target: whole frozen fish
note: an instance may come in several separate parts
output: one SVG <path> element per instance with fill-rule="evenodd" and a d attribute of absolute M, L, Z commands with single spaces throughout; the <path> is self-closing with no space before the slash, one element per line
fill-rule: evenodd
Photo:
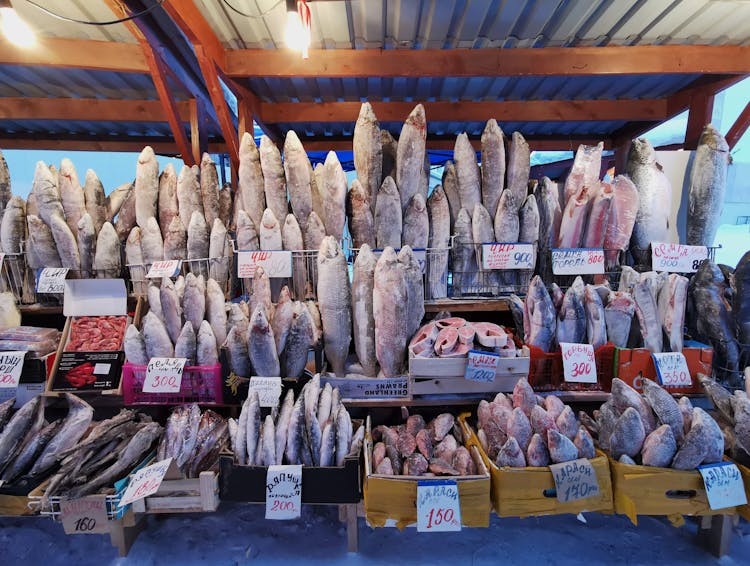
<path fill-rule="evenodd" d="M 426 260 L 427 284 L 427 298 L 433 300 L 447 297 L 448 260 L 449 254 L 448 248 L 450 243 L 450 210 L 447 198 L 441 186 L 437 186 L 427 200 L 428 221 L 429 225 L 428 244 L 429 249 Z"/>
<path fill-rule="evenodd" d="M 458 214 L 461 208 L 461 203 L 458 186 L 458 181 L 455 169 L 455 164 L 451 161 L 447 161 L 444 166 L 444 169 L 442 181 L 442 186 L 448 200 L 451 220 L 451 228 L 452 228 L 456 220 Z"/>
<path fill-rule="evenodd" d="M 182 260 L 187 258 L 187 231 L 181 220 L 179 215 L 174 215 L 168 226 L 164 231 L 163 249 L 163 256 L 165 260 Z"/>
<path fill-rule="evenodd" d="M 194 261 L 197 260 L 205 260 L 209 255 L 210 237 L 209 232 L 209 228 L 202 213 L 198 211 L 194 211 L 188 227 L 187 236 L 187 260 L 194 260 L 188 262 L 191 270 L 206 277 L 208 275 L 204 261 Z"/>
<path fill-rule="evenodd" d="M 604 314 L 608 340 L 614 344 L 617 348 L 625 348 L 627 347 L 633 315 L 635 314 L 635 303 L 630 294 L 626 292 L 619 291 L 610 293 L 610 297 L 604 310 Z"/>
<path fill-rule="evenodd" d="M 504 140 L 504 134 L 494 118 L 487 121 L 481 137 L 481 179 L 482 203 L 493 219 L 495 216 L 500 198 L 504 188 L 506 163 Z"/>
<path fill-rule="evenodd" d="M 199 180 L 195 170 L 191 167 L 183 166 L 179 174 L 177 182 L 177 197 L 179 213 L 180 218 L 184 226 L 189 227 L 194 212 L 198 212 L 203 216 L 203 206 Z"/>
<path fill-rule="evenodd" d="M 268 321 L 267 312 L 264 305 L 258 305 L 255 309 L 252 316 L 248 333 L 248 349 L 250 360 L 252 364 L 253 375 L 271 377 L 280 375 L 280 365 L 275 343 L 273 331 Z"/>
<path fill-rule="evenodd" d="M 124 199 L 120 207 L 113 225 L 115 228 L 117 233 L 120 238 L 126 238 L 129 233 L 136 224 L 135 207 L 135 192 L 134 185 L 130 184 L 130 190 L 125 194 Z"/>
<path fill-rule="evenodd" d="M 429 219 L 425 199 L 420 192 L 412 197 L 405 210 L 403 218 L 403 228 L 402 232 L 401 245 L 418 249 L 422 249 L 427 247 L 429 235 Z"/>
<path fill-rule="evenodd" d="M 391 248 L 386 248 L 381 255 L 376 264 L 374 275 L 373 302 L 373 312 L 375 324 L 375 340 L 376 356 L 385 377 L 393 377 L 402 374 L 405 357 L 405 348 L 410 335 L 408 331 L 409 327 L 408 308 L 408 288 L 406 272 L 398 260 L 395 251 Z"/>
<path fill-rule="evenodd" d="M 260 250 L 283 250 L 283 241 L 281 231 L 281 227 L 278 220 L 270 209 L 266 209 L 263 214 L 260 226 L 259 236 Z"/>
<path fill-rule="evenodd" d="M 580 192 L 583 187 L 587 187 L 591 191 L 598 187 L 599 183 L 603 146 L 604 144 L 601 142 L 595 146 L 579 145 L 575 155 L 573 165 L 569 174 L 565 182 L 563 208 L 566 208 L 569 201 Z"/>
<path fill-rule="evenodd" d="M 184 295 L 182 301 L 184 312 L 184 318 L 192 323 L 194 328 L 199 328 L 204 319 L 206 307 L 206 301 L 205 296 L 206 290 L 204 280 L 202 276 L 196 276 L 191 272 L 185 277 L 185 286 Z"/>
<path fill-rule="evenodd" d="M 390 176 L 395 179 L 396 175 L 397 149 L 397 142 L 388 130 L 382 129 L 380 132 L 381 145 L 382 149 L 382 175 L 378 187 L 386 177 Z"/>
<path fill-rule="evenodd" d="M 312 318 L 307 306 L 297 300 L 293 305 L 292 321 L 287 335 L 285 347 L 280 357 L 280 362 L 283 375 L 287 377 L 299 377 L 306 367 L 309 348 L 314 344 L 314 331 Z"/>
<path fill-rule="evenodd" d="M 402 204 L 404 196 L 399 196 L 399 190 L 391 177 L 387 177 L 384 181 L 379 191 L 375 209 L 376 247 L 383 249 L 389 246 L 395 248 L 401 247 L 402 231 L 402 207 L 405 208 L 409 201 Z"/>
<path fill-rule="evenodd" d="M 628 407 L 617 420 L 610 438 L 610 451 L 613 458 L 618 459 L 624 454 L 633 458 L 640 452 L 647 433 L 646 432 L 642 421 L 637 411 L 633 407 Z"/>
<path fill-rule="evenodd" d="M 0 471 L 2 471 L 11 461 L 20 448 L 24 438 L 38 416 L 40 403 L 43 404 L 44 400 L 41 396 L 37 396 L 23 406 L 10 418 L 0 434 Z"/>
<path fill-rule="evenodd" d="M 71 233 L 75 234 L 77 230 L 77 223 L 86 211 L 84 192 L 75 168 L 70 159 L 64 158 L 61 163 L 59 174 L 59 186 L 60 196 L 67 224 L 70 229 Z"/>
<path fill-rule="evenodd" d="M 353 245 L 355 249 L 361 248 L 364 243 L 373 248 L 376 244 L 374 220 L 375 200 L 377 197 L 377 188 L 376 188 L 374 197 L 371 198 L 366 190 L 357 178 L 352 183 L 348 196 L 347 204 L 348 208 L 349 226 L 353 241 Z"/>
<path fill-rule="evenodd" d="M 157 203 L 159 191 L 158 175 L 159 165 L 153 150 L 150 146 L 146 146 L 139 155 L 136 171 L 135 190 L 136 223 L 142 228 L 145 226 L 149 218 L 156 217 L 157 211 Z"/>
<path fill-rule="evenodd" d="M 643 395 L 661 423 L 670 427 L 676 441 L 681 444 L 684 434 L 684 423 L 682 413 L 677 402 L 672 395 L 655 382 L 649 379 L 642 379 Z"/>
<path fill-rule="evenodd" d="M 103 185 L 95 173 L 92 169 L 87 169 L 83 190 L 86 210 L 91 217 L 97 234 L 102 225 L 107 219 L 107 204 Z"/>
<path fill-rule="evenodd" d="M 539 239 L 540 217 L 536 199 L 533 195 L 527 196 L 520 209 L 519 214 L 519 242 L 536 244 Z"/>
<path fill-rule="evenodd" d="M 408 116 L 402 128 L 398 141 L 395 182 L 400 196 L 402 210 L 406 208 L 411 198 L 421 190 L 421 178 L 425 155 L 426 145 L 426 134 L 427 128 L 424 107 L 419 103 Z"/>
<path fill-rule="evenodd" d="M 284 171 L 280 152 L 276 145 L 267 136 L 263 135 L 260 141 L 260 146 L 259 150 L 260 162 L 263 178 L 266 206 L 272 210 L 275 216 L 279 219 L 283 218 L 287 215 L 288 209 L 288 204 Z"/>
<path fill-rule="evenodd" d="M 310 173 L 310 182 L 312 197 L 312 210 L 317 214 L 320 219 L 324 221 L 326 216 L 325 211 L 323 193 L 325 189 L 325 168 L 323 163 L 317 163 Z M 311 163 L 308 160 L 308 167 L 312 167 Z"/>
<path fill-rule="evenodd" d="M 121 271 L 120 240 L 114 228 L 111 223 L 105 222 L 97 237 L 96 250 L 93 263 L 93 268 L 96 273 L 98 278 L 115 278 L 119 276 Z"/>
<path fill-rule="evenodd" d="M 18 196 L 14 196 L 6 203 L 4 211 L 0 211 L 0 248 L 3 253 L 14 254 L 18 254 L 22 252 L 22 243 L 25 239 L 26 229 L 26 208 L 24 200 Z"/>
<path fill-rule="evenodd" d="M 10 175 L 6 160 L 1 151 L 0 152 L 0 215 L 12 196 Z"/>
<path fill-rule="evenodd" d="M 237 224 L 237 244 L 238 250 L 245 251 L 252 251 L 260 249 L 258 232 L 255 225 L 249 215 L 243 210 L 238 211 Z"/>
<path fill-rule="evenodd" d="M 206 283 L 205 298 L 205 318 L 209 321 L 215 337 L 217 350 L 219 349 L 226 339 L 227 331 L 227 315 L 225 303 L 224 293 L 221 286 L 213 278 L 209 278 Z"/>
<path fill-rule="evenodd" d="M 543 177 L 537 186 L 534 193 L 536 197 L 540 220 L 539 229 L 539 244 L 540 248 L 545 250 L 553 248 L 556 244 L 562 218 L 562 212 L 559 199 L 557 184 L 547 177 Z"/>
<path fill-rule="evenodd" d="M 282 227 L 282 244 L 284 250 L 300 252 L 305 249 L 303 237 L 301 230 L 297 221 L 293 214 L 287 214 Z M 306 262 L 306 258 L 301 254 L 292 254 L 293 268 L 293 287 L 295 296 L 300 297 L 303 295 L 307 281 L 306 271 L 307 267 Z"/>
<path fill-rule="evenodd" d="M 697 147 L 690 171 L 690 186 L 688 196 L 687 229 L 686 243 L 690 245 L 713 246 L 725 199 L 728 167 L 730 160 L 729 147 L 724 137 L 711 123 L 704 128 Z"/>
<path fill-rule="evenodd" d="M 633 297 L 635 302 L 636 312 L 644 342 L 644 346 L 653 353 L 658 353 L 663 351 L 663 339 L 657 304 L 654 297 L 653 284 L 650 280 L 642 280 L 633 287 Z"/>
<path fill-rule="evenodd" d="M 53 216 L 59 216 L 64 219 L 64 212 L 58 187 L 56 178 L 44 162 L 40 161 L 36 164 L 35 174 L 32 187 L 32 191 L 36 197 L 36 201 L 40 218 L 49 226 Z"/>
<path fill-rule="evenodd" d="M 341 241 L 346 220 L 346 199 L 348 187 L 346 176 L 335 152 L 329 151 L 325 161 L 323 173 L 323 187 L 321 193 L 323 197 L 324 217 L 324 222 L 327 234 L 335 237 L 337 241 Z"/>
<path fill-rule="evenodd" d="M 593 346 L 595 351 L 607 342 L 605 315 L 603 302 L 593 286 L 587 285 L 585 289 L 584 307 L 586 314 L 586 322 L 588 341 Z"/>
<path fill-rule="evenodd" d="M 211 229 L 208 254 L 209 260 L 209 277 L 215 280 L 215 281 L 221 289 L 225 289 L 229 274 L 229 261 L 231 256 L 227 256 L 225 253 L 227 242 L 227 229 L 219 217 L 215 218 Z"/>
<path fill-rule="evenodd" d="M 593 188 L 583 185 L 579 192 L 572 196 L 568 201 L 563 213 L 557 243 L 557 247 L 564 248 L 579 248 L 583 238 L 584 238 L 589 216 L 591 201 L 593 194 Z"/>
<path fill-rule="evenodd" d="M 86 213 L 81 218 L 78 223 L 77 230 L 77 237 L 79 252 L 81 263 L 81 274 L 83 278 L 89 278 L 94 276 L 93 271 L 93 266 L 96 244 L 96 230 L 90 214 Z M 6 218 L 8 213 L 6 208 Z"/>
<path fill-rule="evenodd" d="M 294 302 L 292 301 L 288 287 L 284 286 L 281 290 L 271 321 L 271 327 L 273 331 L 277 352 L 283 352 L 291 325 L 294 309 Z"/>
<path fill-rule="evenodd" d="M 373 309 L 374 276 L 377 259 L 372 252 L 369 245 L 364 244 L 360 249 L 353 267 L 352 296 L 352 316 L 355 351 L 365 376 L 375 377 L 377 373 L 377 362 L 375 346 L 375 323 Z"/>
<path fill-rule="evenodd" d="M 546 434 L 550 456 L 550 460 L 554 463 L 561 463 L 577 459 L 578 457 L 578 449 L 570 439 L 556 430 L 550 428 Z"/>
<path fill-rule="evenodd" d="M 346 259 L 342 250 L 337 241 L 332 236 L 327 236 L 321 245 L 317 258 L 318 276 L 317 294 L 323 329 L 326 356 L 335 374 L 341 376 L 345 375 L 344 367 L 351 340 L 351 298 Z"/>
<path fill-rule="evenodd" d="M 656 428 L 656 419 L 650 406 L 640 394 L 623 381 L 618 378 L 613 378 L 611 387 L 612 395 L 611 397 L 614 407 L 622 414 L 628 407 L 633 408 L 638 414 L 646 435 Z"/>
<path fill-rule="evenodd" d="M 526 198 L 528 189 L 528 184 L 530 173 L 530 150 L 528 144 L 522 135 L 518 132 L 513 132 L 511 140 L 506 172 L 507 174 L 507 189 L 513 193 L 517 206 L 520 207 Z"/>
<path fill-rule="evenodd" d="M 164 318 L 163 311 L 161 306 L 160 289 L 154 281 L 148 283 L 146 293 L 149 310 L 152 311 L 163 320 Z"/>
<path fill-rule="evenodd" d="M 672 460 L 677 450 L 677 445 L 671 428 L 666 424 L 659 427 L 648 435 L 644 441 L 642 449 L 642 459 L 643 465 L 666 468 L 669 467 Z"/>
<path fill-rule="evenodd" d="M 197 337 L 192 323 L 188 319 L 185 323 L 175 343 L 174 350 L 174 356 L 177 358 L 186 358 L 188 367 L 196 364 L 197 350 Z"/>
<path fill-rule="evenodd" d="M 629 178 L 623 175 L 617 175 L 611 183 L 613 195 L 604 240 L 605 259 L 607 272 L 611 270 L 618 264 L 618 254 L 616 250 L 624 250 L 628 248 L 639 207 L 639 198 L 637 188 Z"/>
<path fill-rule="evenodd" d="M 245 132 L 242 136 L 239 149 L 238 191 L 241 195 L 242 202 L 245 210 L 251 218 L 256 226 L 260 225 L 262 215 L 266 207 L 264 180 L 262 171 L 260 154 L 251 133 Z"/>
<path fill-rule="evenodd" d="M 166 165 L 159 178 L 158 211 L 158 216 L 159 224 L 163 232 L 163 238 L 166 240 L 168 230 L 174 218 L 179 216 L 179 206 L 177 196 L 177 176 L 173 164 L 170 163 Z"/>
<path fill-rule="evenodd" d="M 303 231 L 304 246 L 306 250 L 318 250 L 326 234 L 324 225 L 317 213 L 313 211 L 310 214 L 308 218 L 306 230 Z"/>
<path fill-rule="evenodd" d="M 601 183 L 599 190 L 593 198 L 586 228 L 581 243 L 582 247 L 591 248 L 603 248 L 609 221 L 614 195 L 613 187 L 608 183 Z"/>
<path fill-rule="evenodd" d="M 143 336 L 138 330 L 135 325 L 130 324 L 127 329 L 124 338 L 124 350 L 126 358 L 128 362 L 137 365 L 147 365 L 149 361 L 149 357 L 147 354 L 145 340 Z"/>
<path fill-rule="evenodd" d="M 481 204 L 482 200 L 479 169 L 476 157 L 476 153 L 465 132 L 457 136 L 454 148 L 454 162 L 456 175 L 458 182 L 458 189 L 461 207 L 469 211 L 473 211 L 476 204 Z"/>
<path fill-rule="evenodd" d="M 208 153 L 204 153 L 200 165 L 200 187 L 204 213 L 205 218 L 208 225 L 212 226 L 214 222 L 219 216 L 219 182 L 216 165 Z"/>
<path fill-rule="evenodd" d="M 142 333 L 145 341 L 147 357 L 150 359 L 156 357 L 174 357 L 174 350 L 172 341 L 165 325 L 154 313 L 150 312 L 145 315 L 142 324 Z M 179 329 L 177 335 L 179 337 Z"/>
<path fill-rule="evenodd" d="M 313 202 L 311 182 L 311 166 L 304 148 L 297 135 L 293 130 L 288 130 L 284 144 L 284 168 L 292 209 L 305 236 L 306 233 L 308 218 L 313 210 Z"/>
<path fill-rule="evenodd" d="M 248 342 L 247 327 L 232 326 L 227 334 L 226 343 L 231 371 L 238 376 L 248 378 L 251 374 L 248 347 Z"/>
<path fill-rule="evenodd" d="M 208 321 L 203 320 L 200 324 L 197 336 L 196 363 L 200 366 L 210 366 L 218 364 L 218 352 L 216 344 L 216 339 Z"/>
<path fill-rule="evenodd" d="M 361 107 L 353 132 L 353 147 L 354 163 L 358 181 L 363 187 L 370 209 L 371 214 L 374 214 L 377 196 L 383 177 L 383 167 L 385 155 L 383 150 L 379 123 L 370 103 L 365 101 Z"/>
<path fill-rule="evenodd" d="M 518 212 L 523 203 L 516 202 L 516 198 L 511 190 L 505 189 L 501 194 L 494 220 L 495 237 L 497 242 L 508 243 L 517 242 L 520 234 L 520 221 Z"/>
<path fill-rule="evenodd" d="M 252 294 L 250 298 L 250 307 L 249 309 L 251 313 L 255 312 L 256 308 L 258 304 L 263 304 L 266 310 L 267 314 L 272 312 L 272 306 L 270 282 L 268 275 L 262 266 L 257 266 L 252 282 Z"/>
<path fill-rule="evenodd" d="M 472 229 L 473 241 L 476 245 L 476 259 L 478 267 L 482 265 L 482 243 L 486 243 L 493 242 L 495 238 L 493 220 L 489 213 L 481 203 L 476 203 L 473 210 L 472 221 Z"/>
<path fill-rule="evenodd" d="M 660 322 L 665 335 L 669 339 L 670 351 L 675 352 L 681 352 L 683 347 L 684 326 L 688 287 L 688 278 L 673 273 L 668 276 L 667 282 L 662 285 L 658 293 L 657 304 Z"/>
<path fill-rule="evenodd" d="M 407 292 L 407 337 L 410 338 L 420 327 L 425 314 L 424 305 L 424 288 L 421 268 L 412 251 L 409 246 L 403 246 L 398 254 L 398 260 L 405 272 Z"/>
<path fill-rule="evenodd" d="M 453 280 L 454 287 L 461 293 L 470 293 L 479 269 L 475 251 L 472 217 L 468 210 L 462 208 L 457 214 L 454 226 L 454 234 L 455 238 L 452 252 Z"/>
<path fill-rule="evenodd" d="M 127 182 L 120 185 L 111 192 L 106 198 L 106 212 L 107 210 L 106 220 L 112 222 L 119 212 L 129 194 L 134 191 L 134 186 L 132 182 Z"/>
<path fill-rule="evenodd" d="M 141 242 L 143 262 L 148 265 L 164 259 L 164 245 L 160 228 L 155 217 L 151 216 L 141 226 Z"/>
<path fill-rule="evenodd" d="M 31 245 L 34 253 L 28 255 L 27 259 L 29 267 L 33 269 L 39 269 L 47 267 L 61 267 L 61 261 L 50 229 L 40 218 L 34 215 L 27 215 L 28 232 Z"/>
<path fill-rule="evenodd" d="M 219 191 L 219 217 L 225 225 L 225 226 L 230 227 L 233 220 L 232 209 L 233 211 L 233 195 L 230 183 L 226 183 Z"/>
<path fill-rule="evenodd" d="M 584 343 L 586 339 L 587 319 L 584 303 L 584 298 L 585 288 L 579 276 L 565 293 L 557 318 L 557 339 L 559 343 Z"/>
<path fill-rule="evenodd" d="M 49 226 L 56 244 L 58 252 L 60 256 L 62 267 L 66 267 L 76 271 L 80 270 L 80 256 L 76 239 L 73 233 L 64 219 L 60 216 L 54 215 L 51 219 Z M 118 252 L 117 250 L 118 264 L 120 254 L 118 240 Z"/>
<path fill-rule="evenodd" d="M 525 342 L 530 345 L 537 347 L 546 352 L 550 350 L 555 337 L 555 309 L 547 289 L 539 276 L 534 276 L 531 281 L 524 306 L 524 325 L 526 333 Z"/>

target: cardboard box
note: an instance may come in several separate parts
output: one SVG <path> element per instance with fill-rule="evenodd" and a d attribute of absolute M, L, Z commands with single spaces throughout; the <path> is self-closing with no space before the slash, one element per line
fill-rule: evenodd
<path fill-rule="evenodd" d="M 208 470 L 201 472 L 198 478 L 185 478 L 173 460 L 164 476 L 163 480 L 155 494 L 133 501 L 132 506 L 134 512 L 151 514 L 174 513 L 210 512 L 216 511 L 219 504 L 218 461 Z M 154 464 L 152 460 L 148 465 Z M 131 477 L 136 473 L 132 472 Z"/>
<path fill-rule="evenodd" d="M 698 471 L 687 471 L 636 465 L 622 464 L 610 458 L 610 465 L 614 490 L 614 507 L 616 513 L 625 515 L 637 526 L 637 515 L 658 515 L 662 516 L 681 515 L 702 516 L 706 515 L 735 514 L 736 508 L 732 507 L 715 511 L 710 508 L 702 476 Z"/>
<path fill-rule="evenodd" d="M 20 381 L 17 389 L 9 388 L 0 388 L 0 403 L 1 403 L 15 396 L 16 400 L 14 407 L 19 408 L 37 395 L 44 393 L 47 385 L 47 379 L 51 375 L 56 359 L 56 351 L 40 358 L 27 356 L 24 361 Z"/>
<path fill-rule="evenodd" d="M 534 346 L 529 346 L 530 353 L 529 382 L 535 391 L 558 391 L 562 390 L 575 391 L 592 391 L 609 390 L 614 373 L 615 359 L 615 348 L 613 344 L 608 343 L 595 350 L 595 359 L 597 374 L 597 383 L 573 383 L 564 381 L 564 369 L 561 351 L 551 352 L 546 352 Z"/>
<path fill-rule="evenodd" d="M 637 349 L 621 349 L 617 348 L 615 356 L 615 376 L 624 381 L 638 391 L 642 391 L 640 380 L 646 378 L 654 381 L 658 381 L 656 370 L 651 352 L 645 348 Z M 672 388 L 668 390 L 674 394 L 705 393 L 697 378 L 698 373 L 712 375 L 713 349 L 707 345 L 692 341 L 687 341 L 683 350 L 691 377 L 692 383 L 691 387 Z"/>
<path fill-rule="evenodd" d="M 590 461 L 596 474 L 599 486 L 599 496 L 562 503 L 557 500 L 556 488 L 553 475 L 549 467 L 498 468 L 483 450 L 473 429 L 466 422 L 466 415 L 462 415 L 459 419 L 468 438 L 467 443 L 478 449 L 489 471 L 491 478 L 491 499 L 494 510 L 501 517 L 522 517 L 565 514 L 569 513 L 576 514 L 586 511 L 596 511 L 610 514 L 613 510 L 613 493 L 608 460 L 603 452 L 597 451 L 598 456 Z"/>
<path fill-rule="evenodd" d="M 105 391 L 119 393 L 122 364 L 124 360 L 124 353 L 122 349 L 105 352 L 66 352 L 65 350 L 70 340 L 72 323 L 75 317 L 118 316 L 127 316 L 127 294 L 124 279 L 81 279 L 79 280 L 66 280 L 65 287 L 63 313 L 67 318 L 62 334 L 52 375 L 48 383 L 47 391 L 72 391 L 80 393 Z M 92 370 L 95 382 L 75 388 L 66 378 L 67 372 L 83 366 Z M 136 320 L 141 304 L 140 299 L 136 309 Z"/>
<path fill-rule="evenodd" d="M 368 416 L 365 438 L 365 465 L 364 498 L 365 515 L 369 525 L 373 527 L 382 527 L 393 523 L 400 529 L 417 523 L 417 511 L 416 506 L 418 482 L 427 478 L 420 476 L 396 476 L 375 474 L 372 469 L 371 452 L 373 447 L 370 420 Z M 468 447 L 480 473 L 472 476 L 463 476 L 442 478 L 456 481 L 459 493 L 462 527 L 488 527 L 490 510 L 490 476 L 476 447 Z"/>

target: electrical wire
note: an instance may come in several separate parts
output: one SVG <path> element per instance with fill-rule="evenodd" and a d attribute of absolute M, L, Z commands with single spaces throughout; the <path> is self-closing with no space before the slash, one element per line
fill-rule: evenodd
<path fill-rule="evenodd" d="M 227 6 L 231 10 L 237 14 L 243 17 L 258 19 L 263 18 L 277 8 L 284 0 L 279 0 L 272 6 L 259 14 L 252 14 L 246 13 L 240 10 L 234 6 L 227 0 L 221 0 L 221 2 Z"/>
<path fill-rule="evenodd" d="M 113 25 L 130 21 L 146 15 L 150 13 L 161 6 L 166 0 L 156 0 L 157 3 L 137 13 L 131 15 L 127 17 L 109 21 L 100 22 L 75 19 L 54 12 L 39 4 L 32 0 L 25 0 L 27 4 L 28 4 L 47 14 L 48 15 L 63 21 L 86 25 L 99 26 L 106 26 Z"/>

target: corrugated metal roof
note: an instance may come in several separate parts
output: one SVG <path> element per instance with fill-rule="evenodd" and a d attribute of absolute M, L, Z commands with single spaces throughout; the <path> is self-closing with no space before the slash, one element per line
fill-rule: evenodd
<path fill-rule="evenodd" d="M 523 47 L 560 46 L 671 44 L 747 44 L 750 40 L 750 29 L 737 23 L 750 21 L 750 3 L 745 0 L 531 0 L 506 2 L 499 0 L 347 0 L 311 2 L 312 24 L 312 46 L 318 48 L 370 48 L 393 47 L 429 48 Z M 195 0 L 197 4 L 225 46 L 232 49 L 249 48 L 271 48 L 284 46 L 285 4 L 276 0 Z M 256 17 L 241 16 L 227 7 L 227 2 L 240 11 Z"/>
<path fill-rule="evenodd" d="M 18 0 L 12 4 L 19 15 L 41 36 L 133 43 L 138 42 L 124 24 L 119 24 L 104 26 L 87 25 L 68 22 L 51 16 L 26 2 Z M 99 22 L 111 21 L 118 19 L 104 2 L 94 2 L 90 0 L 67 0 L 63 2 L 46 2 L 39 0 L 39 3 L 49 10 L 62 16 L 79 20 Z"/>
<path fill-rule="evenodd" d="M 4 134 L 17 135 L 23 135 L 50 134 L 50 138 L 56 134 L 67 135 L 107 136 L 112 134 L 134 136 L 172 136 L 171 129 L 167 123 L 115 122 L 106 122 L 38 120 L 2 120 L 0 123 Z"/>

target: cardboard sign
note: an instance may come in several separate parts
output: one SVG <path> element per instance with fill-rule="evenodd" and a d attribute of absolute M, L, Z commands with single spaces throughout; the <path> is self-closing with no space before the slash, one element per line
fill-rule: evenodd
<path fill-rule="evenodd" d="M 261 407 L 275 407 L 279 405 L 279 401 L 282 389 L 281 377 L 267 377 L 251 376 L 249 387 L 257 391 Z"/>
<path fill-rule="evenodd" d="M 564 374 L 564 379 L 566 382 L 587 383 L 597 383 L 597 375 L 595 358 L 593 346 L 589 344 L 567 343 L 560 343 L 562 355 Z"/>
<path fill-rule="evenodd" d="M 292 251 L 239 251 L 237 254 L 237 269 L 239 278 L 253 278 L 255 271 L 258 266 L 262 266 L 269 278 L 286 278 L 292 276 Z"/>
<path fill-rule="evenodd" d="M 652 270 L 657 271 L 684 273 L 693 273 L 697 271 L 703 261 L 708 258 L 708 248 L 705 246 L 693 246 L 677 244 L 661 243 L 652 243 Z"/>
<path fill-rule="evenodd" d="M 118 505 L 120 507 L 127 505 L 138 499 L 144 498 L 157 492 L 172 462 L 171 457 L 140 469 L 132 476 L 124 493 Z"/>
<path fill-rule="evenodd" d="M 455 480 L 419 480 L 417 488 L 417 532 L 448 532 L 461 530 L 461 521 L 460 502 L 457 484 Z"/>
<path fill-rule="evenodd" d="M 467 359 L 467 364 L 464 376 L 465 379 L 473 381 L 489 383 L 494 382 L 497 370 L 500 360 L 500 355 L 495 353 L 471 350 L 468 354 Z"/>
<path fill-rule="evenodd" d="M 747 499 L 742 478 L 736 465 L 729 461 L 701 466 L 697 469 L 703 477 L 710 508 L 715 510 L 747 504 Z"/>
<path fill-rule="evenodd" d="M 26 351 L 6 351 L 0 353 L 0 388 L 8 388 L 17 389 L 23 368 Z"/>
<path fill-rule="evenodd" d="M 604 254 L 603 249 L 577 248 L 552 249 L 553 274 L 558 275 L 602 274 L 605 272 L 604 267 Z"/>
<path fill-rule="evenodd" d="M 266 519 L 281 520 L 294 519 L 299 517 L 301 513 L 302 465 L 273 465 L 268 467 L 266 482 Z"/>
<path fill-rule="evenodd" d="M 63 294 L 65 290 L 65 281 L 69 268 L 43 268 L 39 274 L 36 291 L 39 293 L 54 294 Z"/>
<path fill-rule="evenodd" d="M 587 459 L 583 458 L 563 463 L 550 465 L 550 471 L 552 472 L 556 488 L 557 498 L 559 502 L 564 503 L 581 499 L 598 496 L 600 492 L 597 476 L 590 462 Z"/>
<path fill-rule="evenodd" d="M 427 254 L 425 248 L 412 248 L 413 255 L 415 259 L 419 264 L 423 274 L 425 273 L 426 265 L 426 258 Z M 382 249 L 375 249 L 373 253 L 378 260 L 383 251 Z M 401 248 L 395 248 L 394 251 L 398 254 Z M 442 250 L 436 249 L 435 252 L 445 251 L 447 254 L 447 250 Z"/>
<path fill-rule="evenodd" d="M 146 276 L 148 278 L 156 278 L 160 279 L 165 277 L 169 278 L 174 277 L 179 273 L 181 265 L 181 260 L 166 260 L 164 261 L 157 261 L 152 264 Z"/>
<path fill-rule="evenodd" d="M 355 378 L 349 377 L 345 378 L 329 377 L 321 376 L 321 383 L 322 387 L 326 383 L 330 383 L 332 387 L 337 387 L 339 388 L 342 399 L 399 399 L 408 397 L 409 393 L 409 380 L 407 376 L 387 378 Z"/>
<path fill-rule="evenodd" d="M 151 358 L 147 367 L 146 377 L 143 386 L 143 392 L 154 393 L 179 393 L 184 367 L 187 362 L 187 358 Z"/>
<path fill-rule="evenodd" d="M 72 500 L 61 499 L 60 504 L 61 519 L 65 534 L 103 534 L 109 532 L 106 498 L 106 495 L 92 495 L 80 499 Z"/>
<path fill-rule="evenodd" d="M 514 243 L 484 243 L 482 246 L 482 268 L 491 270 L 495 269 L 512 270 L 521 270 L 534 269 L 535 261 L 534 247 L 532 244 Z"/>
<path fill-rule="evenodd" d="M 660 383 L 666 388 L 675 387 L 690 387 L 692 384 L 692 380 L 684 354 L 680 352 L 668 352 L 666 353 L 652 353 L 652 355 Z"/>

